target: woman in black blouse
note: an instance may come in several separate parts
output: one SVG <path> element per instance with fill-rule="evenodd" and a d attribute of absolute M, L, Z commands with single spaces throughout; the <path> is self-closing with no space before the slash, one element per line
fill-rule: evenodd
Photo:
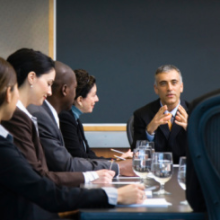
<path fill-rule="evenodd" d="M 109 159 L 111 158 L 98 157 L 90 148 L 85 136 L 82 124 L 79 118 L 81 114 L 86 113 L 92 113 L 95 105 L 99 100 L 97 93 L 96 79 L 86 71 L 81 69 L 77 69 L 79 70 L 74 70 L 77 80 L 77 84 L 75 101 L 70 111 L 64 111 L 59 115 L 60 121 L 60 128 L 62 132 L 66 148 L 67 148 L 70 153 L 73 157 L 78 157 L 96 159 Z M 130 150 L 125 153 L 119 156 L 123 158 L 132 157 L 132 153 Z"/>

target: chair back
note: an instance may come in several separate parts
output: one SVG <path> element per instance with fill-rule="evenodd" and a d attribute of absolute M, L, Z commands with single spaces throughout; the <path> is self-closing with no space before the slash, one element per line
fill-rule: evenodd
<path fill-rule="evenodd" d="M 131 146 L 133 142 L 134 132 L 134 128 L 133 124 L 134 122 L 134 116 L 132 115 L 127 122 L 126 130 L 128 141 L 130 145 Z"/>
<path fill-rule="evenodd" d="M 209 217 L 209 220 L 220 220 L 220 94 L 217 94 L 206 99 L 198 104 L 193 110 L 189 118 L 188 127 L 188 137 L 189 151 L 200 183 L 204 196 Z"/>

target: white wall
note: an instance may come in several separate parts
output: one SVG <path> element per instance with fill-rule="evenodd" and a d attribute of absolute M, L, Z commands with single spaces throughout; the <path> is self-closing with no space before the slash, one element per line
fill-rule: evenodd
<path fill-rule="evenodd" d="M 87 131 L 86 130 L 85 135 L 90 147 L 93 148 L 130 148 L 130 146 L 128 142 L 127 136 L 125 131 Z"/>

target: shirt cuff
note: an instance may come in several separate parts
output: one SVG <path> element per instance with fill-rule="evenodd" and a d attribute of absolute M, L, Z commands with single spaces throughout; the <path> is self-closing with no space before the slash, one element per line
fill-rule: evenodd
<path fill-rule="evenodd" d="M 117 204 L 118 194 L 117 189 L 112 187 L 102 187 L 102 188 L 105 192 L 108 198 L 108 203 L 111 205 L 115 205 Z"/>
<path fill-rule="evenodd" d="M 88 183 L 95 180 L 99 178 L 98 174 L 97 173 L 93 171 L 88 171 L 90 172 L 83 172 L 85 182 L 84 180 L 84 183 Z"/>
<path fill-rule="evenodd" d="M 146 130 L 146 135 L 148 140 L 151 141 L 153 141 L 155 136 L 155 133 L 151 134 L 149 134 Z"/>

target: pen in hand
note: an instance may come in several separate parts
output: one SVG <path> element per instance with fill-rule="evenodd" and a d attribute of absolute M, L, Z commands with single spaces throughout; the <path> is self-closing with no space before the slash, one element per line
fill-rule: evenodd
<path fill-rule="evenodd" d="M 109 170 L 111 170 L 114 160 L 115 159 L 111 159 L 111 161 L 110 165 Z"/>
<path fill-rule="evenodd" d="M 110 150 L 118 153 L 123 154 L 125 153 L 120 151 L 113 149 Z"/>
<path fill-rule="evenodd" d="M 126 160 L 126 159 L 116 155 L 114 155 L 114 157 L 118 157 L 117 158 L 122 160 Z"/>

